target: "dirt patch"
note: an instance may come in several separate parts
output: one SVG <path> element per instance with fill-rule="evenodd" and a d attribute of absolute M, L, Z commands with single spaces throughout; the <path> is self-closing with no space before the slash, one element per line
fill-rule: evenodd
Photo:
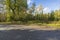
<path fill-rule="evenodd" d="M 58 29 L 59 31 L 59 28 L 57 28 L 50 26 L 46 26 L 34 25 L 0 25 L 0 30 L 7 30 L 16 29 L 20 29 L 24 30 L 25 29 L 30 29 L 41 30 L 57 30 Z"/>

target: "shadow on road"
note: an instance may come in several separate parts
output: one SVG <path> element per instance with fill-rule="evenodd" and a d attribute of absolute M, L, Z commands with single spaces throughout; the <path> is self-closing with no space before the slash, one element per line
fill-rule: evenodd
<path fill-rule="evenodd" d="M 19 30 L 7 30 L 9 31 L 5 30 L 0 30 L 0 40 L 60 40 L 60 30 L 50 31 L 44 30 L 46 31 L 42 30 L 31 30 L 33 29 L 27 30 L 21 30 L 17 29 Z"/>

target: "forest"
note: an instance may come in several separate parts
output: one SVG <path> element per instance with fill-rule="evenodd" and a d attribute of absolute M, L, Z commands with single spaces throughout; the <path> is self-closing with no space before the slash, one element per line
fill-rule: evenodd
<path fill-rule="evenodd" d="M 39 5 L 39 7 L 37 11 L 36 7 L 34 2 L 30 8 L 28 8 L 27 1 L 28 0 L 1 0 L 4 2 L 0 2 L 1 5 L 2 3 L 3 7 L 0 7 L 0 10 L 2 8 L 3 9 L 1 13 L 0 11 L 0 23 L 4 22 L 2 23 L 6 22 L 4 23 L 8 22 L 13 23 L 19 23 L 19 24 L 23 23 L 21 24 L 26 23 L 24 24 L 30 23 L 34 23 L 32 24 L 37 23 L 46 23 L 47 24 L 52 23 L 56 24 L 56 23 L 60 24 L 60 9 L 58 10 L 52 10 L 52 11 L 48 13 L 44 13 L 43 10 L 43 5 Z"/>

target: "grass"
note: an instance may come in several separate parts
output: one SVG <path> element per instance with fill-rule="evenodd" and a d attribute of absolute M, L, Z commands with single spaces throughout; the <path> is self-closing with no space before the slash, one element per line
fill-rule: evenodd
<path fill-rule="evenodd" d="M 49 26 L 55 27 L 59 27 L 60 29 L 60 21 L 56 21 L 46 24 L 48 23 L 41 23 L 36 21 L 32 21 L 26 22 L 16 21 L 18 22 L 0 22 L 0 24 L 17 24 L 21 25 L 19 24 L 28 25 L 33 24 L 38 25 Z"/>
<path fill-rule="evenodd" d="M 37 22 L 38 23 L 31 21 L 30 21 L 27 23 L 18 21 L 16 22 L 0 22 L 0 24 L 4 25 L 8 24 L 6 25 L 20 25 L 31 26 L 27 28 L 41 28 L 42 26 L 42 29 L 60 29 L 60 22 L 59 24 L 60 21 L 56 22 L 52 22 L 48 24 L 47 23 L 43 23 Z"/>

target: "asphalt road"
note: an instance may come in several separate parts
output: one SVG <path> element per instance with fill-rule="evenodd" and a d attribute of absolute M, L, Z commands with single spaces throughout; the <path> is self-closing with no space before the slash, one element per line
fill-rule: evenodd
<path fill-rule="evenodd" d="M 17 29 L 13 29 L 9 30 L 0 30 L 0 40 L 60 40 L 60 30 L 41 30 L 29 29 L 23 29 L 25 30 Z M 6 25 L 1 27 L 0 28 L 4 27 L 2 28 L 9 27 Z"/>

